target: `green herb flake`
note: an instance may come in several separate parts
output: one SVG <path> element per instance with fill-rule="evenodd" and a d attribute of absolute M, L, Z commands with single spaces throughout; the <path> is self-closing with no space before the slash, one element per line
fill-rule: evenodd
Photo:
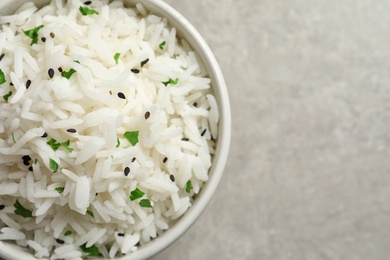
<path fill-rule="evenodd" d="M 192 185 L 190 180 L 188 180 L 186 184 L 186 189 L 185 189 L 187 193 L 191 193 L 190 192 Z"/>
<path fill-rule="evenodd" d="M 12 140 L 14 144 L 16 144 L 16 140 L 14 134 L 15 133 L 10 134 L 12 135 Z"/>
<path fill-rule="evenodd" d="M 49 158 L 49 163 L 50 167 L 53 171 L 54 173 L 58 171 L 59 166 L 58 163 L 51 158 Z"/>
<path fill-rule="evenodd" d="M 14 92 L 10 91 L 5 95 L 3 97 L 6 102 L 8 102 L 9 98 L 13 93 Z"/>
<path fill-rule="evenodd" d="M 97 246 L 95 245 L 90 246 L 92 247 L 86 247 L 87 242 L 86 244 L 85 242 L 85 244 L 81 245 L 80 248 L 83 252 L 89 256 L 99 256 L 99 250 Z"/>
<path fill-rule="evenodd" d="M 69 79 L 72 75 L 73 73 L 78 72 L 74 69 L 72 68 L 68 71 L 63 71 L 61 72 L 61 76 L 66 78 Z"/>
<path fill-rule="evenodd" d="M 115 59 L 116 64 L 118 64 L 118 61 L 121 54 L 120 53 L 116 53 L 114 56 L 114 61 Z"/>
<path fill-rule="evenodd" d="M 117 143 L 116 148 L 120 147 L 120 143 L 121 145 L 119 138 L 117 138 Z"/>
<path fill-rule="evenodd" d="M 152 208 L 151 201 L 147 199 L 142 199 L 139 203 L 139 204 L 141 207 Z"/>
<path fill-rule="evenodd" d="M 142 197 L 144 196 L 142 195 L 146 194 L 137 188 L 131 192 L 130 195 L 130 200 L 133 201 Z"/>
<path fill-rule="evenodd" d="M 58 187 L 54 189 L 60 193 L 63 193 L 64 189 L 64 187 Z"/>
<path fill-rule="evenodd" d="M 38 159 L 35 159 L 34 164 L 37 164 L 38 163 Z"/>
<path fill-rule="evenodd" d="M 74 60 L 73 62 L 80 64 L 80 61 L 78 60 Z"/>
<path fill-rule="evenodd" d="M 72 231 L 69 230 L 65 232 L 64 235 L 64 236 L 68 236 L 72 235 Z"/>
<path fill-rule="evenodd" d="M 138 140 L 139 132 L 140 131 L 126 131 L 124 134 L 124 136 L 130 143 L 131 144 L 134 146 L 138 143 L 139 139 Z"/>
<path fill-rule="evenodd" d="M 92 211 L 88 210 L 85 212 L 92 217 L 93 219 L 94 217 L 94 215 Z"/>
<path fill-rule="evenodd" d="M 87 15 L 100 14 L 97 11 L 90 9 L 89 8 L 80 6 L 79 11 L 80 11 L 82 15 L 86 16 Z"/>
<path fill-rule="evenodd" d="M 23 33 L 27 36 L 32 39 L 32 41 L 30 45 L 32 46 L 33 44 L 37 44 L 38 42 L 38 31 L 44 27 L 44 25 L 41 25 L 39 26 L 29 30 L 25 31 L 22 28 Z"/>
<path fill-rule="evenodd" d="M 166 41 L 164 41 L 160 43 L 159 46 L 159 47 L 162 51 L 166 43 Z"/>
<path fill-rule="evenodd" d="M 2 84 L 6 82 L 6 80 L 4 72 L 0 69 L 0 84 Z"/>
<path fill-rule="evenodd" d="M 167 86 L 168 84 L 177 85 L 179 80 L 177 77 L 175 80 L 174 80 L 170 78 L 169 79 L 169 80 L 165 82 L 161 82 L 165 85 L 163 86 Z"/>
<path fill-rule="evenodd" d="M 61 143 L 57 142 L 57 140 L 53 138 L 52 138 L 46 143 L 55 151 L 59 150 L 58 149 L 61 145 Z"/>
<path fill-rule="evenodd" d="M 74 149 L 69 147 L 70 143 L 70 140 L 67 141 L 62 143 L 61 142 L 61 146 L 63 146 L 68 152 L 72 152 L 73 150 Z"/>
<path fill-rule="evenodd" d="M 32 215 L 32 211 L 29 210 L 25 208 L 20 204 L 19 200 L 16 200 L 16 202 L 14 204 L 15 209 L 14 212 L 16 215 L 19 215 L 23 217 L 24 218 L 30 218 L 34 217 Z"/>

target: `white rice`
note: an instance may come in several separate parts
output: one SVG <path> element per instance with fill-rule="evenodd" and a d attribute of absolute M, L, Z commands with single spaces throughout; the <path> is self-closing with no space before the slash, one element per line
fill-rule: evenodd
<path fill-rule="evenodd" d="M 219 114 L 218 105 L 211 88 L 211 81 L 197 55 L 184 40 L 178 39 L 176 29 L 169 26 L 166 19 L 149 13 L 140 2 L 133 8 L 124 8 L 122 1 L 94 1 L 87 6 L 80 0 L 53 0 L 50 4 L 39 10 L 30 2 L 23 4 L 14 15 L 0 17 L 0 80 L 3 73 L 7 82 L 0 83 L 0 240 L 14 241 L 18 245 L 28 248 L 38 258 L 63 259 L 80 259 L 89 255 L 83 248 L 98 250 L 100 257 L 112 258 L 133 252 L 168 229 L 174 220 L 181 217 L 190 208 L 194 198 L 207 180 L 218 131 Z M 44 25 L 37 33 L 37 45 L 23 32 Z M 99 13 L 82 16 L 79 7 L 86 7 Z M 137 132 L 136 145 L 127 139 L 129 132 Z M 68 79 L 60 73 L 76 70 Z M 130 198 L 136 189 L 142 192 L 138 198 Z M 113 57 L 119 52 L 117 62 Z"/>

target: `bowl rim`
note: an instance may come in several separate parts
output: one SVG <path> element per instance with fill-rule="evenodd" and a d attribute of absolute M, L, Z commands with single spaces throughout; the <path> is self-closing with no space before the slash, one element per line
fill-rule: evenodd
<path fill-rule="evenodd" d="M 157 15 L 167 18 L 169 26 L 175 27 L 180 38 L 184 38 L 200 57 L 208 72 L 208 76 L 211 78 L 214 95 L 219 105 L 219 110 L 220 118 L 218 128 L 218 135 L 216 147 L 216 152 L 212 159 L 213 161 L 209 174 L 209 179 L 204 185 L 191 206 L 186 213 L 182 216 L 169 228 L 161 234 L 160 238 L 155 238 L 135 251 L 127 255 L 114 259 L 129 260 L 147 259 L 153 256 L 167 248 L 183 235 L 196 221 L 205 209 L 213 196 L 222 177 L 229 153 L 231 134 L 231 115 L 229 98 L 227 89 L 222 72 L 214 55 L 204 39 L 190 22 L 170 5 L 160 0 L 121 0 L 128 6 L 133 6 L 137 3 L 141 2 L 148 11 Z M 0 241 L 0 255 L 6 259 L 36 259 L 34 256 L 22 250 L 17 246 L 11 246 Z M 0 10 L 5 6 L 19 6 L 28 0 L 2 0 L 0 4 Z M 35 2 L 49 2 L 49 0 L 32 0 Z M 2 9 L 9 12 L 12 9 Z"/>

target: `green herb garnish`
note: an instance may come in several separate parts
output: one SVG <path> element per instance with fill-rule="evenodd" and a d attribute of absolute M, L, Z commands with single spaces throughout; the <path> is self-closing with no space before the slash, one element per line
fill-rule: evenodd
<path fill-rule="evenodd" d="M 65 232 L 64 235 L 64 236 L 68 236 L 72 235 L 72 231 L 69 230 Z"/>
<path fill-rule="evenodd" d="M 33 44 L 37 44 L 38 42 L 38 31 L 44 27 L 44 25 L 41 25 L 39 26 L 29 30 L 25 31 L 22 28 L 23 33 L 27 36 L 32 39 L 32 41 L 30 45 L 32 46 Z"/>
<path fill-rule="evenodd" d="M 16 202 L 14 204 L 15 209 L 14 212 L 16 215 L 19 215 L 23 217 L 24 218 L 30 218 L 34 217 L 32 215 L 32 211 L 29 210 L 23 207 L 17 199 Z"/>
<path fill-rule="evenodd" d="M 12 135 L 12 140 L 14 144 L 16 144 L 16 140 L 14 134 L 15 133 L 10 134 Z"/>
<path fill-rule="evenodd" d="M 82 15 L 87 16 L 85 15 L 100 14 L 97 11 L 90 9 L 89 8 L 80 6 L 79 11 L 80 11 Z"/>
<path fill-rule="evenodd" d="M 68 152 L 72 152 L 73 150 L 74 149 L 69 147 L 70 143 L 70 140 L 67 141 L 62 143 L 61 142 L 61 146 L 65 148 Z"/>
<path fill-rule="evenodd" d="M 119 56 L 120 58 L 120 53 L 116 53 L 114 56 L 114 61 L 115 59 L 116 64 L 118 64 Z"/>
<path fill-rule="evenodd" d="M 72 75 L 73 73 L 78 72 L 74 69 L 72 68 L 68 71 L 63 71 L 61 72 L 61 76 L 66 78 L 69 79 Z"/>
<path fill-rule="evenodd" d="M 186 184 L 186 189 L 185 189 L 187 193 L 191 193 L 190 192 L 192 185 L 190 180 L 188 180 Z"/>
<path fill-rule="evenodd" d="M 53 171 L 54 173 L 58 171 L 59 166 L 58 163 L 51 158 L 49 158 L 49 161 L 50 167 Z"/>
<path fill-rule="evenodd" d="M 124 133 L 124 137 L 134 146 L 138 143 L 139 139 L 138 140 L 139 132 L 140 131 L 127 131 Z"/>
<path fill-rule="evenodd" d="M 61 143 L 57 142 L 56 139 L 52 138 L 46 143 L 55 151 L 57 151 L 60 146 L 61 146 Z"/>
<path fill-rule="evenodd" d="M 8 102 L 10 96 L 13 94 L 12 91 L 10 91 L 5 95 L 3 97 L 6 102 Z"/>
<path fill-rule="evenodd" d="M 35 159 L 34 164 L 37 164 L 38 163 L 38 159 Z"/>
<path fill-rule="evenodd" d="M 137 188 L 131 192 L 130 195 L 130 200 L 133 201 L 142 197 L 144 196 L 142 195 L 146 194 Z"/>
<path fill-rule="evenodd" d="M 159 47 L 162 51 L 166 43 L 166 41 L 164 41 L 160 43 L 159 46 Z"/>
<path fill-rule="evenodd" d="M 73 62 L 80 64 L 80 61 L 78 60 L 74 60 Z"/>
<path fill-rule="evenodd" d="M 150 200 L 146 199 L 142 199 L 139 203 L 140 206 L 143 207 L 152 208 L 152 206 Z"/>
<path fill-rule="evenodd" d="M 80 248 L 83 252 L 89 256 L 99 256 L 99 250 L 96 245 L 92 245 L 91 247 L 86 247 L 86 244 L 88 243 L 86 243 L 82 245 L 81 244 Z"/>
<path fill-rule="evenodd" d="M 94 217 L 94 215 L 92 211 L 88 210 L 85 212 L 92 217 L 93 219 Z"/>
<path fill-rule="evenodd" d="M 63 193 L 64 189 L 64 187 L 58 187 L 54 189 L 60 193 Z"/>
<path fill-rule="evenodd" d="M 169 80 L 165 82 L 161 82 L 165 85 L 163 86 L 167 86 L 168 84 L 177 85 L 179 80 L 177 77 L 175 80 L 174 80 L 170 78 L 169 79 Z"/>
<path fill-rule="evenodd" d="M 117 138 L 117 143 L 116 147 L 117 149 L 120 145 L 121 144 L 119 138 Z"/>
<path fill-rule="evenodd" d="M 6 82 L 6 80 L 4 72 L 0 69 L 0 84 L 2 84 Z"/>

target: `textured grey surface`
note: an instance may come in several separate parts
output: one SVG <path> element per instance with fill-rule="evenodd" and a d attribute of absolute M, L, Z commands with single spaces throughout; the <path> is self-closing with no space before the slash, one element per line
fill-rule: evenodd
<path fill-rule="evenodd" d="M 389 259 L 390 255 L 390 149 L 390 15 L 390 2 L 383 0 L 341 0 L 337 1 L 319 0 L 213 0 L 167 0 L 173 7 L 181 12 L 199 31 L 210 45 L 224 73 L 231 99 L 233 122 L 233 135 L 230 156 L 223 179 L 212 201 L 197 223 L 176 243 L 152 259 L 188 259 L 298 259 L 341 259 Z"/>

